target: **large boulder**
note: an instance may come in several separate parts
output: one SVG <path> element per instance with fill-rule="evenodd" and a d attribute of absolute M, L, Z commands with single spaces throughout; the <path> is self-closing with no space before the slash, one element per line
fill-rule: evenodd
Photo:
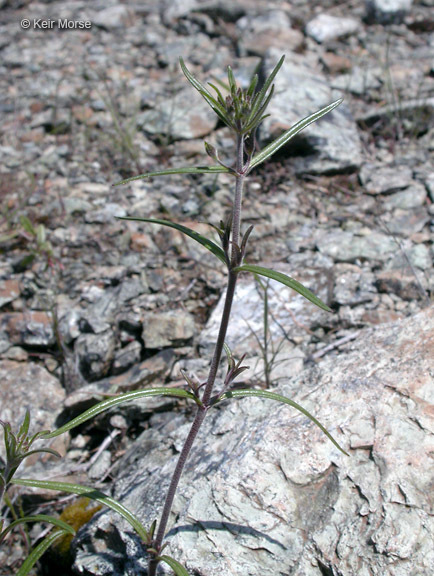
<path fill-rule="evenodd" d="M 234 400 L 209 413 L 185 470 L 174 505 L 168 553 L 185 563 L 192 574 L 210 576 L 225 574 L 274 576 L 278 575 L 318 576 L 322 574 L 402 576 L 432 574 L 434 569 L 434 539 L 432 455 L 434 450 L 432 351 L 434 347 L 434 311 L 433 307 L 405 320 L 364 330 L 337 355 L 330 355 L 304 371 L 298 378 L 286 381 L 278 390 L 313 412 L 350 454 L 349 458 L 338 451 L 313 423 L 294 410 L 270 401 L 255 399 Z M 159 512 L 176 461 L 192 417 L 160 413 L 120 461 L 113 494 L 147 523 Z M 129 527 L 113 514 L 102 511 L 80 535 L 76 543 L 75 570 L 88 575 L 144 573 L 143 549 Z"/>

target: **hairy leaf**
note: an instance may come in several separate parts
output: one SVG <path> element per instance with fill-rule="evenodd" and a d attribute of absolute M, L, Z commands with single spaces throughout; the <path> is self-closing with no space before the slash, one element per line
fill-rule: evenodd
<path fill-rule="evenodd" d="M 119 217 L 119 219 L 124 220 L 136 221 L 154 223 L 173 228 L 195 240 L 210 251 L 225 264 L 226 262 L 226 258 L 224 252 L 217 244 L 193 230 L 183 225 L 166 220 L 132 217 Z"/>
<path fill-rule="evenodd" d="M 258 74 L 254 74 L 252 78 L 249 86 L 247 90 L 247 94 L 251 99 L 253 96 L 258 82 L 259 76 L 258 78 Z"/>
<path fill-rule="evenodd" d="M 216 92 L 219 103 L 224 107 L 225 105 L 225 101 L 222 94 L 218 87 L 214 84 L 210 82 L 208 82 L 209 86 L 213 88 L 215 91 Z"/>
<path fill-rule="evenodd" d="M 274 79 L 284 62 L 285 56 L 283 55 L 269 76 L 266 80 L 263 86 L 259 92 L 255 96 L 249 119 L 249 122 L 257 113 L 259 108 L 262 107 L 265 98 L 268 90 L 270 87 Z"/>
<path fill-rule="evenodd" d="M 78 484 L 41 480 L 31 479 L 13 478 L 12 484 L 21 486 L 52 490 L 76 494 L 81 496 L 85 496 L 101 503 L 119 514 L 126 519 L 144 541 L 148 541 L 149 535 L 147 531 L 137 517 L 123 505 L 114 499 L 100 491 L 92 487 L 82 486 Z"/>
<path fill-rule="evenodd" d="M 35 547 L 26 559 L 16 574 L 16 576 L 26 576 L 31 570 L 35 564 L 39 559 L 54 542 L 61 537 L 62 537 L 69 533 L 64 530 L 55 530 L 47 536 Z"/>
<path fill-rule="evenodd" d="M 164 170 L 145 173 L 140 175 L 125 179 L 112 185 L 117 186 L 125 184 L 137 180 L 154 177 L 155 176 L 171 175 L 180 174 L 208 174 L 229 173 L 230 169 L 220 165 L 221 166 L 201 166 L 195 167 L 173 168 L 168 169 Z"/>
<path fill-rule="evenodd" d="M 264 114 L 274 93 L 274 84 L 264 102 L 255 114 L 251 114 L 248 122 L 244 127 L 244 132 L 249 132 L 253 128 L 257 127 L 262 120 L 265 116 Z"/>
<path fill-rule="evenodd" d="M 292 138 L 305 128 L 326 114 L 330 112 L 342 102 L 342 99 L 338 99 L 327 106 L 301 120 L 268 145 L 252 159 L 249 167 L 249 171 L 256 166 L 263 162 L 270 157 L 283 146 Z"/>
<path fill-rule="evenodd" d="M 46 522 L 54 525 L 60 528 L 66 532 L 74 536 L 75 532 L 74 528 L 65 522 L 58 518 L 46 515 L 40 514 L 41 515 L 28 516 L 22 517 L 15 520 L 8 525 L 0 534 L 0 541 L 4 538 L 6 534 L 10 532 L 16 526 L 23 523 L 34 522 Z"/>
<path fill-rule="evenodd" d="M 18 437 L 27 437 L 30 423 L 30 413 L 28 409 L 27 408 L 26 413 L 24 419 L 21 425 L 18 433 Z"/>
<path fill-rule="evenodd" d="M 33 236 L 36 236 L 36 231 L 31 222 L 27 216 L 21 216 L 20 219 L 21 226 L 25 229 L 24 230 Z"/>
<path fill-rule="evenodd" d="M 277 281 L 291 288 L 300 294 L 312 303 L 324 310 L 328 312 L 333 312 L 330 308 L 316 296 L 307 288 L 297 281 L 290 277 L 282 273 L 256 265 L 244 264 L 243 265 L 234 269 L 235 272 L 240 272 L 247 271 L 267 277 Z"/>
<path fill-rule="evenodd" d="M 191 84 L 201 95 L 223 122 L 228 123 L 228 120 L 225 108 L 222 105 L 218 100 L 216 100 L 203 84 L 198 80 L 191 73 L 186 66 L 182 58 L 180 58 L 179 61 L 183 72 L 187 79 Z"/>
<path fill-rule="evenodd" d="M 189 576 L 188 572 L 187 571 L 184 566 L 174 559 L 166 555 L 164 555 L 159 557 L 156 559 L 167 564 L 171 567 L 174 572 L 176 576 Z"/>
<path fill-rule="evenodd" d="M 114 397 L 110 398 L 98 403 L 60 428 L 51 432 L 45 433 L 44 438 L 52 438 L 60 435 L 83 423 L 104 411 L 112 407 L 144 397 L 161 396 L 172 396 L 196 400 L 193 394 L 185 390 L 176 388 L 170 388 L 158 387 L 130 392 Z"/>
<path fill-rule="evenodd" d="M 308 418 L 322 430 L 322 431 L 341 452 L 349 457 L 349 455 L 338 443 L 320 422 L 316 418 L 300 405 L 286 397 L 279 394 L 264 390 L 247 389 L 245 390 L 234 390 L 226 392 L 221 396 L 220 400 L 227 398 L 258 397 L 274 400 L 292 406 Z"/>

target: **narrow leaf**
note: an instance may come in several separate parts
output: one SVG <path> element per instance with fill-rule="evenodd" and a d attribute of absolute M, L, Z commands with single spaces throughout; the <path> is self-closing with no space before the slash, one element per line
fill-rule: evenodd
<path fill-rule="evenodd" d="M 251 115 L 250 117 L 253 117 L 261 106 L 268 90 L 281 67 L 284 61 L 285 56 L 283 55 L 273 70 L 270 75 L 266 80 L 263 86 L 260 91 L 256 94 L 252 108 Z"/>
<path fill-rule="evenodd" d="M 247 243 L 247 242 L 252 231 L 253 231 L 254 227 L 253 225 L 250 225 L 244 234 L 242 238 L 241 247 L 241 251 L 243 255 L 244 255 Z"/>
<path fill-rule="evenodd" d="M 187 571 L 184 566 L 174 559 L 173 558 L 166 555 L 164 555 L 159 557 L 156 559 L 167 564 L 171 567 L 174 572 L 176 576 L 189 576 L 188 572 Z"/>
<path fill-rule="evenodd" d="M 28 435 L 28 433 L 30 422 L 30 413 L 28 409 L 27 408 L 26 413 L 24 419 L 20 427 L 18 434 L 19 437 Z"/>
<path fill-rule="evenodd" d="M 283 64 L 285 57 L 285 55 L 283 55 L 269 76 L 266 80 L 261 90 L 264 96 L 268 89 L 271 85 L 280 69 Z"/>
<path fill-rule="evenodd" d="M 205 100 L 211 107 L 219 116 L 223 121 L 227 122 L 226 117 L 226 111 L 222 105 L 217 101 L 202 83 L 193 76 L 186 66 L 182 58 L 179 58 L 180 62 L 181 68 L 183 72 L 187 79 L 192 85 L 201 95 Z"/>
<path fill-rule="evenodd" d="M 236 379 L 241 373 L 250 368 L 250 366 L 242 366 L 235 370 L 234 371 L 231 379 L 232 381 Z"/>
<path fill-rule="evenodd" d="M 14 478 L 12 481 L 13 484 L 21 486 L 71 493 L 87 497 L 101 503 L 119 514 L 128 521 L 130 525 L 134 528 L 143 541 L 147 541 L 149 534 L 137 517 L 119 502 L 102 492 L 92 487 L 88 487 L 70 483 L 30 479 Z"/>
<path fill-rule="evenodd" d="M 61 459 L 61 455 L 55 450 L 50 448 L 41 448 L 39 449 L 35 449 L 28 452 L 22 455 L 22 459 L 26 458 L 32 455 L 42 453 L 49 453 Z"/>
<path fill-rule="evenodd" d="M 154 535 L 157 524 L 157 520 L 155 519 L 152 523 L 150 528 L 149 531 L 149 535 L 151 540 L 151 542 Z"/>
<path fill-rule="evenodd" d="M 249 97 L 253 97 L 254 92 L 258 82 L 258 74 L 254 74 L 251 81 L 249 86 L 247 90 L 247 94 Z"/>
<path fill-rule="evenodd" d="M 31 570 L 35 564 L 39 559 L 53 543 L 61 537 L 65 536 L 68 532 L 61 530 L 56 530 L 51 533 L 35 547 L 26 559 L 16 574 L 16 576 L 26 576 Z"/>
<path fill-rule="evenodd" d="M 52 438 L 60 435 L 83 423 L 108 409 L 118 405 L 145 397 L 160 396 L 171 396 L 191 399 L 195 400 L 194 395 L 187 391 L 182 389 L 158 387 L 130 392 L 114 397 L 110 398 L 98 403 L 94 406 L 56 430 L 45 434 L 43 438 Z"/>
<path fill-rule="evenodd" d="M 197 91 L 202 92 L 209 93 L 204 85 L 198 80 L 195 77 L 188 69 L 186 66 L 182 57 L 179 58 L 181 68 L 184 74 L 188 80 Z"/>
<path fill-rule="evenodd" d="M 298 122 L 292 127 L 267 146 L 252 159 L 250 164 L 249 171 L 254 167 L 265 161 L 265 160 L 271 156 L 302 130 L 326 114 L 330 112 L 335 108 L 344 100 L 339 99 L 316 112 L 306 117 Z"/>
<path fill-rule="evenodd" d="M 167 175 L 184 174 L 204 174 L 211 173 L 209 174 L 227 173 L 231 171 L 229 169 L 222 166 L 201 166 L 197 167 L 173 168 L 169 169 L 160 171 L 156 171 L 143 174 L 126 179 L 113 184 L 113 186 L 117 186 L 121 185 L 126 184 L 133 181 L 152 177 L 157 176 Z"/>
<path fill-rule="evenodd" d="M 13 530 L 14 527 L 18 525 L 23 523 L 34 522 L 40 522 L 49 523 L 54 525 L 60 528 L 74 536 L 75 532 L 74 528 L 65 522 L 58 518 L 46 515 L 39 514 L 41 515 L 28 516 L 20 518 L 10 523 L 4 531 L 0 533 L 0 541 L 3 540 L 7 533 Z"/>
<path fill-rule="evenodd" d="M 251 114 L 247 123 L 244 127 L 244 132 L 248 132 L 259 124 L 262 119 L 270 101 L 273 96 L 274 92 L 274 84 L 264 102 L 257 111 Z"/>
<path fill-rule="evenodd" d="M 226 115 L 226 111 L 223 107 L 221 103 L 217 100 L 207 91 L 206 93 L 200 90 L 200 93 L 205 100 L 208 104 L 219 117 L 223 122 L 227 124 L 229 120 Z"/>
<path fill-rule="evenodd" d="M 316 296 L 307 288 L 297 281 L 283 273 L 259 266 L 247 264 L 242 264 L 244 265 L 234 268 L 234 272 L 240 272 L 247 271 L 267 277 L 277 281 L 291 288 L 300 294 L 312 303 L 324 310 L 328 312 L 333 312 L 330 308 Z"/>
<path fill-rule="evenodd" d="M 21 225 L 24 229 L 26 231 L 33 236 L 36 236 L 36 231 L 28 217 L 24 216 L 20 216 L 20 221 Z"/>
<path fill-rule="evenodd" d="M 153 219 L 130 217 L 121 217 L 118 219 L 153 223 L 173 228 L 195 240 L 210 251 L 225 264 L 226 260 L 224 252 L 217 244 L 193 230 L 185 226 L 170 221 L 157 219 Z"/>
<path fill-rule="evenodd" d="M 226 342 L 224 342 L 223 347 L 224 345 L 224 350 L 226 354 L 227 358 L 228 365 L 228 369 L 232 369 L 235 367 L 235 363 L 232 352 L 230 348 Z"/>
<path fill-rule="evenodd" d="M 270 399 L 292 406 L 308 418 L 321 429 L 321 430 L 342 453 L 348 456 L 349 455 L 338 443 L 320 422 L 316 418 L 300 405 L 286 397 L 279 394 L 264 390 L 245 389 L 247 390 L 234 390 L 226 392 L 221 396 L 220 400 L 227 398 L 258 397 Z"/>
<path fill-rule="evenodd" d="M 210 82 L 208 82 L 209 86 L 212 87 L 215 91 L 217 95 L 218 100 L 222 107 L 225 107 L 225 101 L 218 87 L 214 84 Z"/>
<path fill-rule="evenodd" d="M 230 88 L 230 91 L 233 97 L 236 95 L 237 88 L 235 78 L 231 67 L 229 66 L 228 65 L 227 70 L 228 80 Z"/>

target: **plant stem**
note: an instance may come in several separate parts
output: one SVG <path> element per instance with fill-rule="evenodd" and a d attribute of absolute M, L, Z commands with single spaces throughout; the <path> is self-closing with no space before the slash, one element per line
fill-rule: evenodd
<path fill-rule="evenodd" d="M 210 405 L 210 401 L 222 354 L 227 331 L 236 287 L 237 275 L 229 268 L 227 287 L 224 306 L 217 340 L 206 385 L 201 401 L 202 405 L 198 407 L 195 417 L 177 462 L 166 497 L 156 536 L 153 542 L 153 547 L 159 555 L 174 499 L 183 470 L 193 445 Z M 241 208 L 243 185 L 245 176 L 243 147 L 244 147 L 243 135 L 237 134 L 237 143 L 236 181 L 232 223 L 232 261 L 237 253 L 233 245 L 239 245 L 241 217 Z M 149 558 L 148 571 L 148 576 L 155 576 L 159 561 L 153 556 Z"/>
<path fill-rule="evenodd" d="M 158 531 L 154 543 L 156 550 L 160 550 L 165 533 L 170 513 L 177 488 L 182 472 L 195 439 L 206 414 L 206 408 L 202 406 L 197 409 L 196 415 L 176 465 L 167 494 L 162 514 L 160 519 Z M 150 567 L 156 562 L 151 558 L 149 565 L 149 576 L 154 576 L 155 572 Z M 155 563 L 155 570 L 157 566 Z"/>
<path fill-rule="evenodd" d="M 243 163 L 244 140 L 243 135 L 237 134 L 237 165 L 236 169 L 237 173 L 236 182 L 234 202 L 233 206 L 232 233 L 232 241 L 233 245 L 232 250 L 232 255 L 234 258 L 235 252 L 234 245 L 239 245 L 240 228 L 241 220 L 241 213 L 242 195 L 244 179 L 243 167 Z"/>
<path fill-rule="evenodd" d="M 223 350 L 225 340 L 235 291 L 237 275 L 232 272 L 229 272 L 228 283 L 226 293 L 224 308 L 221 319 L 219 332 L 210 369 L 210 370 L 202 400 L 203 404 L 208 407 L 216 377 Z"/>

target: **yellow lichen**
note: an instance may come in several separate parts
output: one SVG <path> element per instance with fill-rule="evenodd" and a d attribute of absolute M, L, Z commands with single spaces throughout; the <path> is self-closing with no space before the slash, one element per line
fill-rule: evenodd
<path fill-rule="evenodd" d="M 76 530 L 76 531 L 90 521 L 90 520 L 96 512 L 102 508 L 102 505 L 86 497 L 83 497 L 78 499 L 70 505 L 64 508 L 59 518 Z M 70 547 L 73 536 L 68 534 L 67 534 L 53 545 L 52 550 L 55 554 L 66 562 L 70 559 Z"/>

